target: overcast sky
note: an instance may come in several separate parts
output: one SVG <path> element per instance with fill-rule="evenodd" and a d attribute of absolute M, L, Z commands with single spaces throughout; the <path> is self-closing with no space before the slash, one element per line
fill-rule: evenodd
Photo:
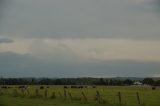
<path fill-rule="evenodd" d="M 156 76 L 160 76 L 160 4 L 159 0 L 86 0 L 0 0 L 0 76 L 7 77 L 88 77 L 101 77 L 124 76 L 136 76 L 141 77 Z"/>

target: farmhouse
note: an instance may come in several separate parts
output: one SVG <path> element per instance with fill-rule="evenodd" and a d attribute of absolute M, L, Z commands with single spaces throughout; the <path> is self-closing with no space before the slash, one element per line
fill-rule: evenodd
<path fill-rule="evenodd" d="M 133 85 L 138 86 L 142 86 L 144 84 L 139 81 L 135 81 L 133 84 Z"/>

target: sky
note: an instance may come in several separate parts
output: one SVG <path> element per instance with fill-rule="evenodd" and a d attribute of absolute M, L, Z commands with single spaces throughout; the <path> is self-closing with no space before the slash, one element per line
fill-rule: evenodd
<path fill-rule="evenodd" d="M 3 77 L 117 77 L 160 77 L 160 0 L 84 0 L 0 0 L 0 76 Z"/>

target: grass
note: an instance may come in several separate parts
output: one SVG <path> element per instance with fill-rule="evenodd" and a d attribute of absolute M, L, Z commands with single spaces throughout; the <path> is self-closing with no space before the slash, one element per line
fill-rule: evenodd
<path fill-rule="evenodd" d="M 119 87 L 121 86 L 99 86 L 95 88 L 94 88 L 88 87 L 90 88 L 77 89 L 69 88 L 65 90 L 68 92 L 70 92 L 74 99 L 72 101 L 67 94 L 67 100 L 65 100 L 61 98 L 60 99 L 59 92 L 63 95 L 64 90 L 63 86 L 49 86 L 49 88 L 47 88 L 47 99 L 44 98 L 45 89 L 41 90 L 40 91 L 39 86 L 30 86 L 29 91 L 30 91 L 30 95 L 24 94 L 26 95 L 23 95 L 21 90 L 17 88 L 15 88 L 17 86 L 11 86 L 14 87 L 6 90 L 0 90 L 5 94 L 0 96 L 0 106 L 119 106 L 119 100 L 117 95 L 119 91 L 120 93 L 121 91 L 122 99 L 122 104 L 126 106 L 138 106 L 138 104 L 136 96 L 136 92 L 139 92 L 141 104 L 143 104 L 146 106 L 160 106 L 160 90 L 159 86 L 156 90 L 152 90 L 151 87 L 141 87 L 125 86 Z M 99 92 L 101 96 L 105 101 L 105 104 L 100 104 L 96 101 L 95 100 L 96 91 L 100 91 Z M 83 92 L 85 94 L 88 100 L 88 102 L 86 102 L 81 93 Z M 39 96 L 35 96 L 36 93 L 35 92 L 36 89 L 39 89 Z M 52 95 L 54 91 L 55 93 L 56 98 L 50 98 Z M 15 89 L 17 89 L 17 91 L 18 93 L 13 95 L 14 92 L 15 94 Z M 76 99 L 74 98 L 80 98 L 83 100 Z"/>

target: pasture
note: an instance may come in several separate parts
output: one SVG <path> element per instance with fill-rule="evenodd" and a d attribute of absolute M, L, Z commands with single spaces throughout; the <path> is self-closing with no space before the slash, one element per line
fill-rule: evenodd
<path fill-rule="evenodd" d="M 152 87 L 148 86 L 96 86 L 85 86 L 77 88 L 69 86 L 64 86 L 46 85 L 28 86 L 24 88 L 19 86 L 17 86 L 11 85 L 13 86 L 7 86 L 7 88 L 1 86 L 0 91 L 0 106 L 160 106 L 160 87 L 156 87 L 156 89 L 152 89 Z"/>

